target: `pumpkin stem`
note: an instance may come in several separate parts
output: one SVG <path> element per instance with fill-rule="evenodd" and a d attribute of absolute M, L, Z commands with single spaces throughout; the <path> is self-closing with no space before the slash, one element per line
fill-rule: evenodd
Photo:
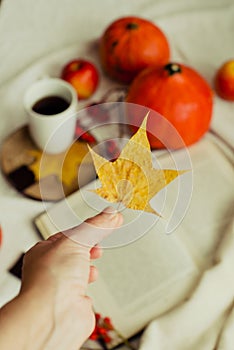
<path fill-rule="evenodd" d="M 164 69 L 168 72 L 169 76 L 170 76 L 177 73 L 181 73 L 182 71 L 182 70 L 179 64 L 175 63 L 168 63 L 168 64 L 164 66 Z"/>
<path fill-rule="evenodd" d="M 131 23 L 131 22 L 127 24 L 126 27 L 127 30 L 133 30 L 138 28 L 138 24 L 134 23 Z"/>

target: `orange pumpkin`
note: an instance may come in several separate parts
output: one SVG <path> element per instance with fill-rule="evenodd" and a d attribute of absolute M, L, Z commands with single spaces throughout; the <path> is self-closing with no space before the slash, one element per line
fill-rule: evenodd
<path fill-rule="evenodd" d="M 170 53 L 167 39 L 163 32 L 155 25 L 149 21 L 138 17 L 124 17 L 115 21 L 107 27 L 100 40 L 100 57 L 103 68 L 110 77 L 123 83 L 128 83 L 143 69 L 151 65 L 163 65 L 168 62 Z"/>
<path fill-rule="evenodd" d="M 190 145 L 200 139 L 209 128 L 212 114 L 213 96 L 212 90 L 202 76 L 192 68 L 181 64 L 171 63 L 159 68 L 151 67 L 144 70 L 137 76 L 130 87 L 125 101 L 149 107 L 159 113 L 168 120 L 179 133 L 185 145 Z M 182 143 L 178 141 L 178 138 L 173 138 L 172 129 L 164 125 L 160 131 L 160 125 L 154 117 L 152 112 L 149 115 L 147 128 L 150 143 L 152 148 L 166 148 L 165 144 L 161 140 L 167 140 L 167 147 L 175 149 L 183 147 Z M 144 116 L 129 115 L 129 123 L 135 125 L 139 126 Z M 160 132 L 162 139 L 160 140 L 157 133 Z"/>

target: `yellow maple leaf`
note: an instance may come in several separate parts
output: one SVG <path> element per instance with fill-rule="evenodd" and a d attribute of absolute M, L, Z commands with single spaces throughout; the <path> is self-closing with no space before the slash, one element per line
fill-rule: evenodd
<path fill-rule="evenodd" d="M 153 168 L 151 151 L 149 142 L 147 137 L 146 128 L 147 116 L 146 116 L 137 132 L 132 137 L 125 146 L 121 152 L 117 160 L 111 162 L 102 157 L 89 147 L 93 160 L 96 171 L 102 186 L 93 191 L 98 195 L 111 202 L 121 202 L 128 208 L 149 212 L 160 216 L 151 206 L 149 202 L 157 193 L 178 176 L 187 171 L 166 169 L 162 170 Z"/>

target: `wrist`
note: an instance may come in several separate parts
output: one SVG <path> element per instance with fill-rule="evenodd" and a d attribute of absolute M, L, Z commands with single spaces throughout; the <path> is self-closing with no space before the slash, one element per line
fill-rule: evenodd
<path fill-rule="evenodd" d="M 67 288 L 65 285 L 61 288 L 34 288 L 27 290 L 22 290 L 18 297 L 23 308 L 22 309 L 27 311 L 29 318 L 28 328 L 27 332 L 28 344 L 33 344 L 33 349 L 38 350 L 51 349 L 70 349 L 74 348 L 78 349 L 90 335 L 94 327 L 94 317 L 91 300 L 85 296 L 79 296 L 76 289 Z M 34 346 L 36 340 L 37 347 Z"/>
<path fill-rule="evenodd" d="M 46 288 L 41 288 L 40 292 L 34 289 L 20 292 L 16 300 L 17 301 L 23 317 L 24 326 L 26 334 L 26 343 L 28 348 L 32 348 L 36 350 L 40 350 L 44 349 L 48 338 L 49 338 L 53 332 L 55 327 L 53 313 L 53 307 L 51 303 L 52 297 L 52 292 L 47 290 Z"/>

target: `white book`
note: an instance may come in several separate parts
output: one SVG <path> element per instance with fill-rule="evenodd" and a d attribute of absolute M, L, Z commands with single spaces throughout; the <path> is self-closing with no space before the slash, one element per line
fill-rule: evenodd
<path fill-rule="evenodd" d="M 124 222 L 123 227 L 118 229 L 102 243 L 105 248 L 102 258 L 94 262 L 99 270 L 99 280 L 89 286 L 88 293 L 92 298 L 95 310 L 103 315 L 111 318 L 116 329 L 128 338 L 144 328 L 150 321 L 174 307 L 187 298 L 198 281 L 202 271 L 212 263 L 213 252 L 221 239 L 221 233 L 233 213 L 234 167 L 216 140 L 208 135 L 199 142 L 189 148 L 189 154 L 191 158 L 192 170 L 176 179 L 157 195 L 152 200 L 151 205 L 162 214 L 162 218 L 156 217 L 152 214 L 135 211 L 128 209 L 123 210 Z M 80 223 L 87 218 L 96 214 L 109 204 L 87 189 L 93 189 L 100 184 L 95 180 L 67 198 L 53 205 L 43 213 L 35 219 L 35 225 L 44 238 Z M 158 164 L 164 168 L 171 168 L 175 166 L 173 159 L 167 154 L 160 157 Z M 187 166 L 185 150 L 174 151 L 180 168 Z M 172 232 L 167 235 L 169 225 Z M 191 178 L 193 187 L 191 192 Z M 181 190 L 185 194 L 181 196 Z M 192 195 L 190 200 L 190 191 Z"/>

